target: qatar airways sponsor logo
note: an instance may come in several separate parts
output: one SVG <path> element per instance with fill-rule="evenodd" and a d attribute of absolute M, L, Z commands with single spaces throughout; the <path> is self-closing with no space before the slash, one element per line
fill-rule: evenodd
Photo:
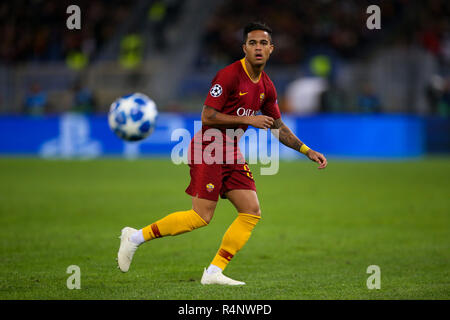
<path fill-rule="evenodd" d="M 236 112 L 238 116 L 255 116 L 256 112 L 255 110 L 249 109 L 243 107 L 239 107 Z"/>
<path fill-rule="evenodd" d="M 193 151 L 189 149 L 192 138 L 190 131 L 184 128 L 179 128 L 172 131 L 171 140 L 179 142 L 172 148 L 171 159 L 174 164 L 245 164 L 246 159 L 248 164 L 260 164 L 260 175 L 273 175 L 277 173 L 279 169 L 279 150 L 278 129 L 270 129 L 271 135 L 268 130 L 249 128 L 245 131 L 241 129 L 227 129 L 224 131 L 215 128 L 211 128 L 202 132 L 202 121 L 194 121 L 194 146 Z M 202 148 L 203 142 L 207 142 L 206 146 Z M 238 141 L 237 145 L 233 142 Z"/>

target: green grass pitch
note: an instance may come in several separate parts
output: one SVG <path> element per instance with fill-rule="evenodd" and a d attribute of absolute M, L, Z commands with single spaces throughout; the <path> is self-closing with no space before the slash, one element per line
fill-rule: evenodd
<path fill-rule="evenodd" d="M 191 209 L 190 197 L 183 193 L 189 180 L 187 165 L 177 166 L 165 159 L 144 159 L 132 161 L 117 159 L 77 161 L 1 158 L 0 163 L 0 220 L 1 230 L 0 299 L 197 299 L 279 299 L 290 300 L 313 299 L 450 299 L 450 162 L 448 157 L 413 161 L 375 162 L 330 161 L 327 169 L 320 172 L 312 162 L 281 162 L 279 173 L 273 176 L 260 176 L 258 167 L 252 166 L 262 210 L 262 218 L 245 247 L 230 262 L 225 274 L 248 284 L 242 287 L 202 286 L 199 282 L 203 271 L 215 254 L 225 231 L 237 215 L 229 201 L 220 200 L 214 217 L 209 226 L 182 235 L 154 240 L 139 248 L 128 273 L 122 273 L 115 267 L 121 227 L 128 226 L 141 228 L 174 211 Z M 66 285 L 69 265 L 78 265 L 81 271 L 81 290 L 69 290 Z M 381 272 L 381 288 L 369 290 L 366 285 L 369 265 L 379 265 Z"/>

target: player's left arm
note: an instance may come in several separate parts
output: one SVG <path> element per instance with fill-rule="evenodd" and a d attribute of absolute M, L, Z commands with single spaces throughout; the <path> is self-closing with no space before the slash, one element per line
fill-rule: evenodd
<path fill-rule="evenodd" d="M 283 122 L 280 117 L 274 121 L 271 129 L 278 129 L 276 130 L 272 130 L 272 132 L 279 141 L 285 145 L 299 152 L 303 153 L 311 160 L 319 164 L 318 169 L 324 169 L 327 165 L 327 160 L 324 155 L 307 147 L 300 139 L 295 136 L 289 128 Z"/>

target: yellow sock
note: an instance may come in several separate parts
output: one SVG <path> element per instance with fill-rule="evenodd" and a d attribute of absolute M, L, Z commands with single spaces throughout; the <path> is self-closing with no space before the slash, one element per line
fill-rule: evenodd
<path fill-rule="evenodd" d="M 211 264 L 220 267 L 223 271 L 231 259 L 245 244 L 248 240 L 250 236 L 253 229 L 261 217 L 251 214 L 239 213 L 237 218 L 233 222 L 228 229 L 223 237 L 221 245 L 216 255 L 211 263 Z"/>
<path fill-rule="evenodd" d="M 176 235 L 191 231 L 198 228 L 208 225 L 193 209 L 186 211 L 180 211 L 172 213 L 161 219 L 143 228 L 142 231 L 145 241 L 151 240 L 156 238 L 163 237 L 169 235 Z"/>

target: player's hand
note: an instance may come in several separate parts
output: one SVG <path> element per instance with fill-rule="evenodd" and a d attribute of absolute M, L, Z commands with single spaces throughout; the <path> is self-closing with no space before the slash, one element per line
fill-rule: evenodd
<path fill-rule="evenodd" d="M 309 149 L 306 154 L 309 159 L 319 164 L 318 170 L 319 169 L 324 169 L 327 165 L 327 160 L 324 156 L 324 155 L 311 149 Z"/>
<path fill-rule="evenodd" d="M 255 116 L 250 116 L 249 119 L 249 124 L 256 128 L 264 129 L 268 129 L 272 127 L 274 120 L 273 118 L 268 116 L 262 115 L 259 115 Z"/>

